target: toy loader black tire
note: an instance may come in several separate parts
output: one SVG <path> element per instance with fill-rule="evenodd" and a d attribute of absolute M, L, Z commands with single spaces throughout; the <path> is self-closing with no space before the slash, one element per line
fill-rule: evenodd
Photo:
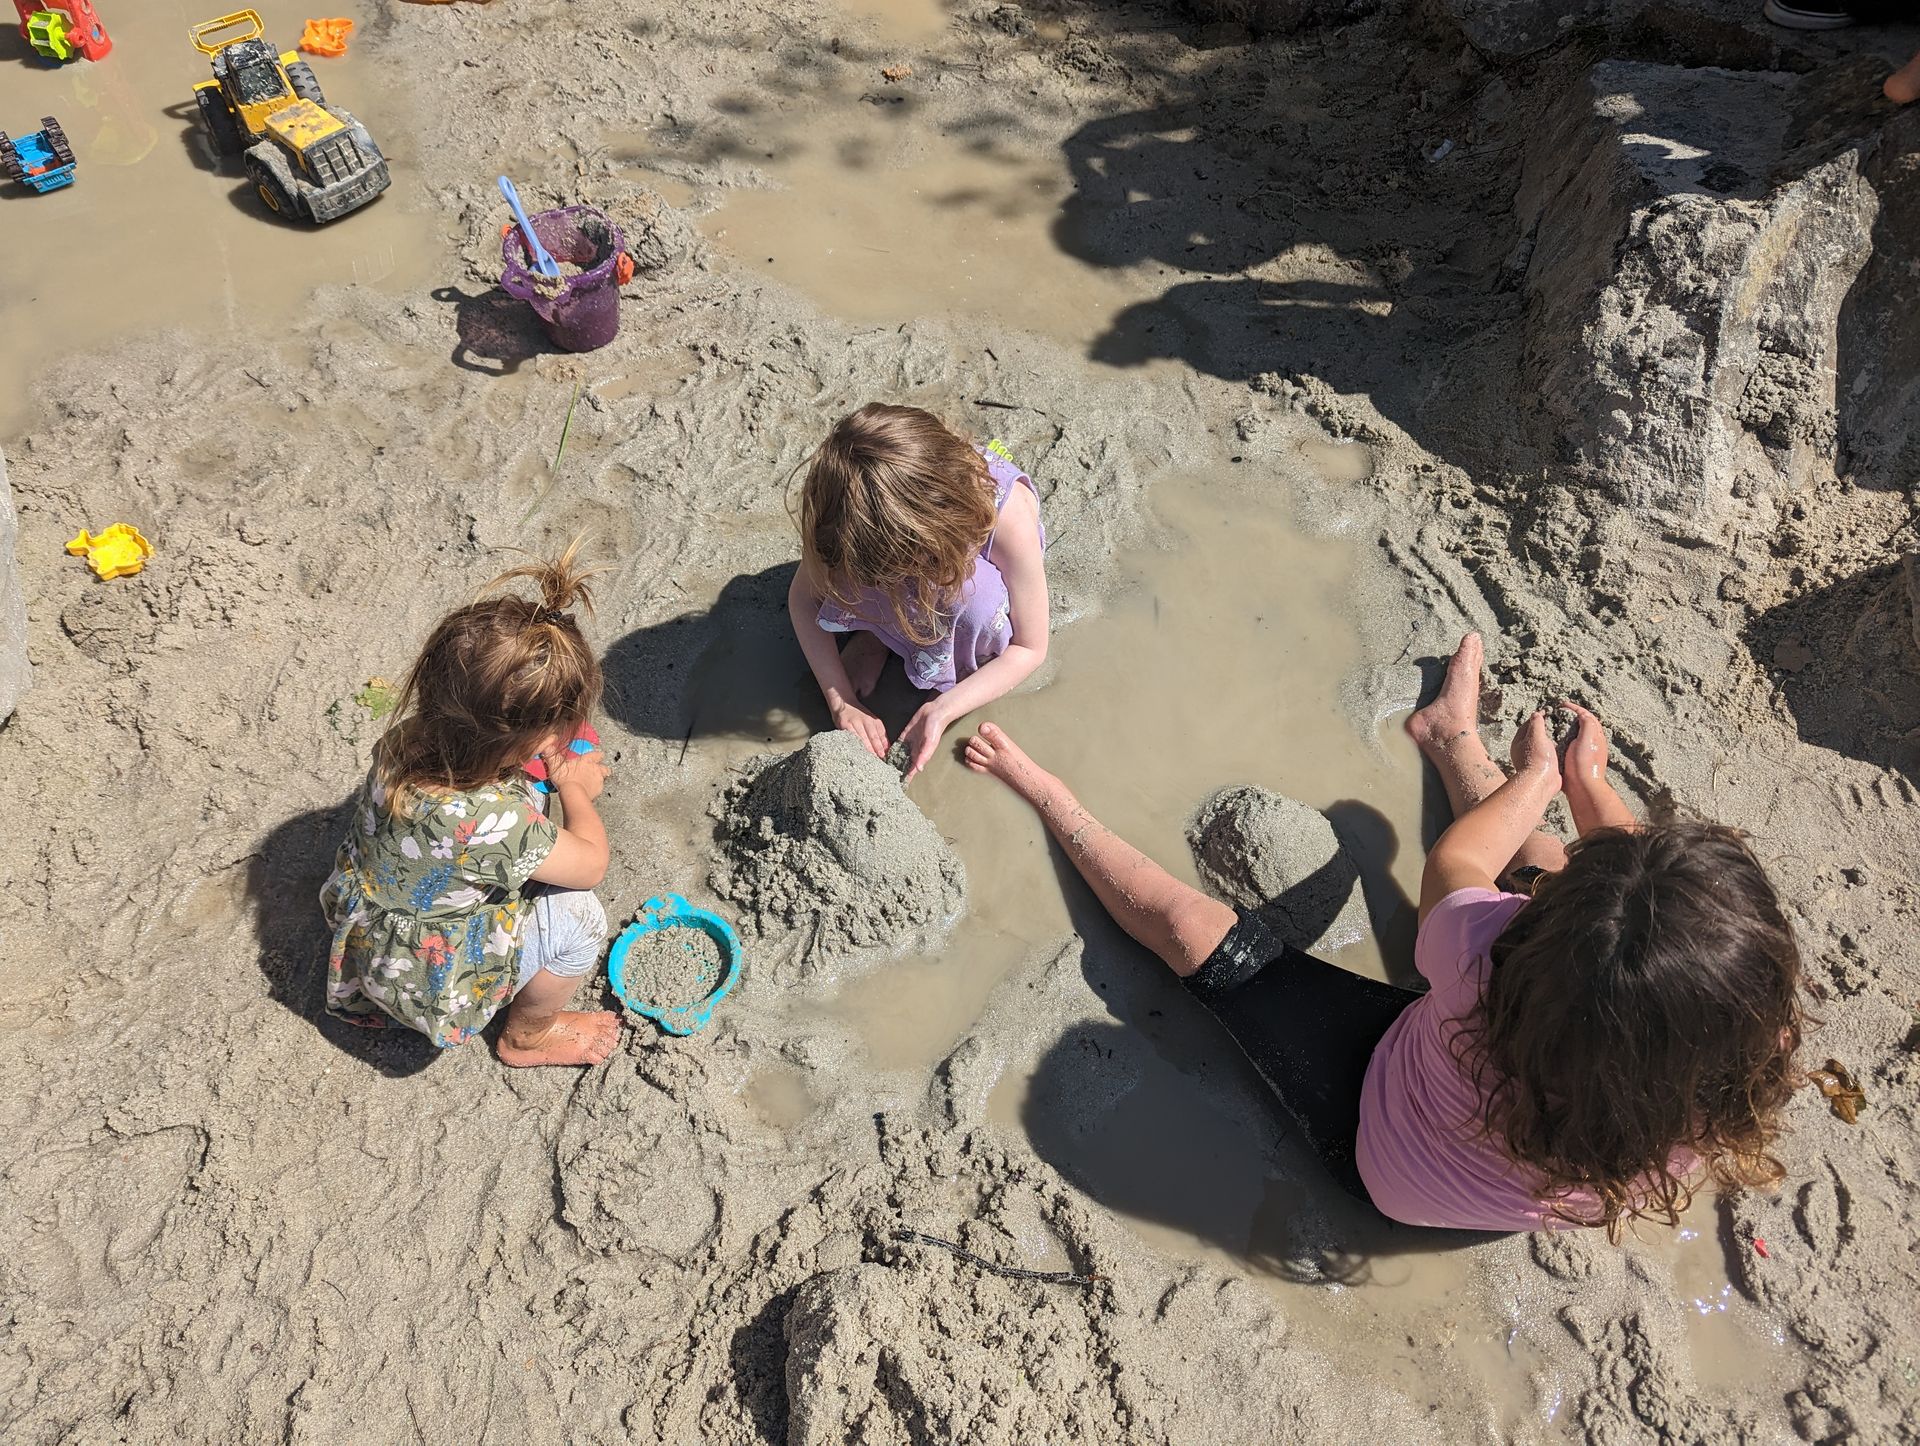
<path fill-rule="evenodd" d="M 196 91 L 196 98 L 202 121 L 208 133 L 217 158 L 233 157 L 244 149 L 238 127 L 217 88 Z"/>
<path fill-rule="evenodd" d="M 282 220 L 296 222 L 303 219 L 304 213 L 297 199 L 274 170 L 249 154 L 244 163 L 248 178 L 262 204 Z"/>
<path fill-rule="evenodd" d="M 43 129 L 47 144 L 59 165 L 70 166 L 75 164 L 75 156 L 61 126 L 53 116 L 42 117 Z"/>
<path fill-rule="evenodd" d="M 17 181 L 24 180 L 24 167 L 19 159 L 13 142 L 4 132 L 0 132 L 0 177 Z"/>
<path fill-rule="evenodd" d="M 325 100 L 323 90 L 310 66 L 305 61 L 296 61 L 285 66 L 285 72 L 290 86 L 297 97 L 325 107 Z"/>

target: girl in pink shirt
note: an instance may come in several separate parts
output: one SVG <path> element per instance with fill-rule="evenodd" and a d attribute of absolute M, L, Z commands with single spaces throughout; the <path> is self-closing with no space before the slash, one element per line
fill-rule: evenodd
<path fill-rule="evenodd" d="M 1337 1182 L 1390 1217 L 1414 1225 L 1503 1231 L 1619 1224 L 1636 1216 L 1674 1224 L 1701 1175 L 1722 1186 L 1775 1184 L 1784 1173 L 1771 1151 L 1780 1112 L 1798 1079 L 1800 963 L 1790 928 L 1764 872 L 1736 831 L 1708 823 L 1639 824 L 1605 780 L 1607 741 L 1597 718 L 1573 704 L 1579 730 L 1559 759 L 1542 713 L 1535 713 L 1513 743 L 1511 777 L 1493 763 L 1477 733 L 1482 643 L 1469 633 L 1451 661 L 1441 695 L 1407 724 L 1444 783 L 1456 819 L 1428 853 L 1414 961 L 1431 988 L 1417 993 L 1354 975 L 1282 943 L 1259 914 L 1236 911 L 1180 882 L 1093 819 L 1066 788 L 990 724 L 966 745 L 969 766 L 1003 780 L 1029 802 L 1116 921 L 1172 968 L 1233 1034 Z M 1547 806 L 1563 790 L 1580 838 L 1569 848 L 1539 829 Z"/>

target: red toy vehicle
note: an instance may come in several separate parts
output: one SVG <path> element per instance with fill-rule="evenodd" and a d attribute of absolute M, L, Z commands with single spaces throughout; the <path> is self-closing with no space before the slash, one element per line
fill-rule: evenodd
<path fill-rule="evenodd" d="M 62 64 L 78 56 L 94 62 L 105 58 L 112 49 L 112 42 L 95 12 L 92 0 L 13 0 L 20 19 L 19 32 L 39 56 L 54 64 Z"/>

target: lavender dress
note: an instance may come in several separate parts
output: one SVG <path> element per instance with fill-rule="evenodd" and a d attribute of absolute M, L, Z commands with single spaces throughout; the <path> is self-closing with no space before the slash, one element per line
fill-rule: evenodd
<path fill-rule="evenodd" d="M 938 641 L 923 646 L 900 635 L 890 599 L 880 589 L 862 589 L 852 609 L 830 600 L 823 602 L 817 621 L 822 630 L 838 633 L 868 631 L 882 640 L 904 663 L 907 676 L 916 688 L 944 692 L 1004 651 L 1013 637 L 1009 597 L 1002 573 L 992 560 L 993 537 L 991 533 L 964 584 L 950 627 Z M 996 514 L 1018 484 L 1038 495 L 1032 480 L 1017 467 L 996 440 L 980 450 L 994 485 Z M 1045 532 L 1042 524 L 1039 538 L 1044 549 Z"/>

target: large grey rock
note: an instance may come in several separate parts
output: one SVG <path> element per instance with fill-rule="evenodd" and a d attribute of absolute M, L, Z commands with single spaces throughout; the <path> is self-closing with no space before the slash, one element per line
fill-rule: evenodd
<path fill-rule="evenodd" d="M 1838 390 L 1841 466 L 1860 485 L 1882 490 L 1906 490 L 1920 474 L 1920 106 L 1910 106 L 1890 117 L 1863 169 L 1880 202 L 1872 233 L 1872 252 L 1840 315 Z"/>
<path fill-rule="evenodd" d="M 1549 114 L 1528 145 L 1516 206 L 1533 245 L 1526 266 L 1525 380 L 1543 410 L 1548 445 L 1571 474 L 1683 541 L 1719 540 L 1735 499 L 1793 491 L 1834 465 L 1837 331 L 1842 306 L 1869 253 L 1877 196 L 1861 169 L 1872 127 L 1821 111 L 1822 78 L 1610 61 L 1594 66 Z"/>
<path fill-rule="evenodd" d="M 1200 19 L 1244 26 L 1254 36 L 1282 35 L 1350 23 L 1371 14 L 1378 8 L 1379 0 L 1185 0 L 1185 7 Z"/>
<path fill-rule="evenodd" d="M 4 453 L 0 453 L 0 723 L 10 718 L 18 702 L 31 686 L 31 669 L 27 653 L 26 616 L 16 554 L 18 523 L 8 482 Z"/>
<path fill-rule="evenodd" d="M 1610 10 L 1606 0 L 1440 0 L 1440 9 L 1478 52 L 1495 57 L 1520 57 L 1539 51 L 1572 33 L 1575 28 L 1604 20 Z"/>

